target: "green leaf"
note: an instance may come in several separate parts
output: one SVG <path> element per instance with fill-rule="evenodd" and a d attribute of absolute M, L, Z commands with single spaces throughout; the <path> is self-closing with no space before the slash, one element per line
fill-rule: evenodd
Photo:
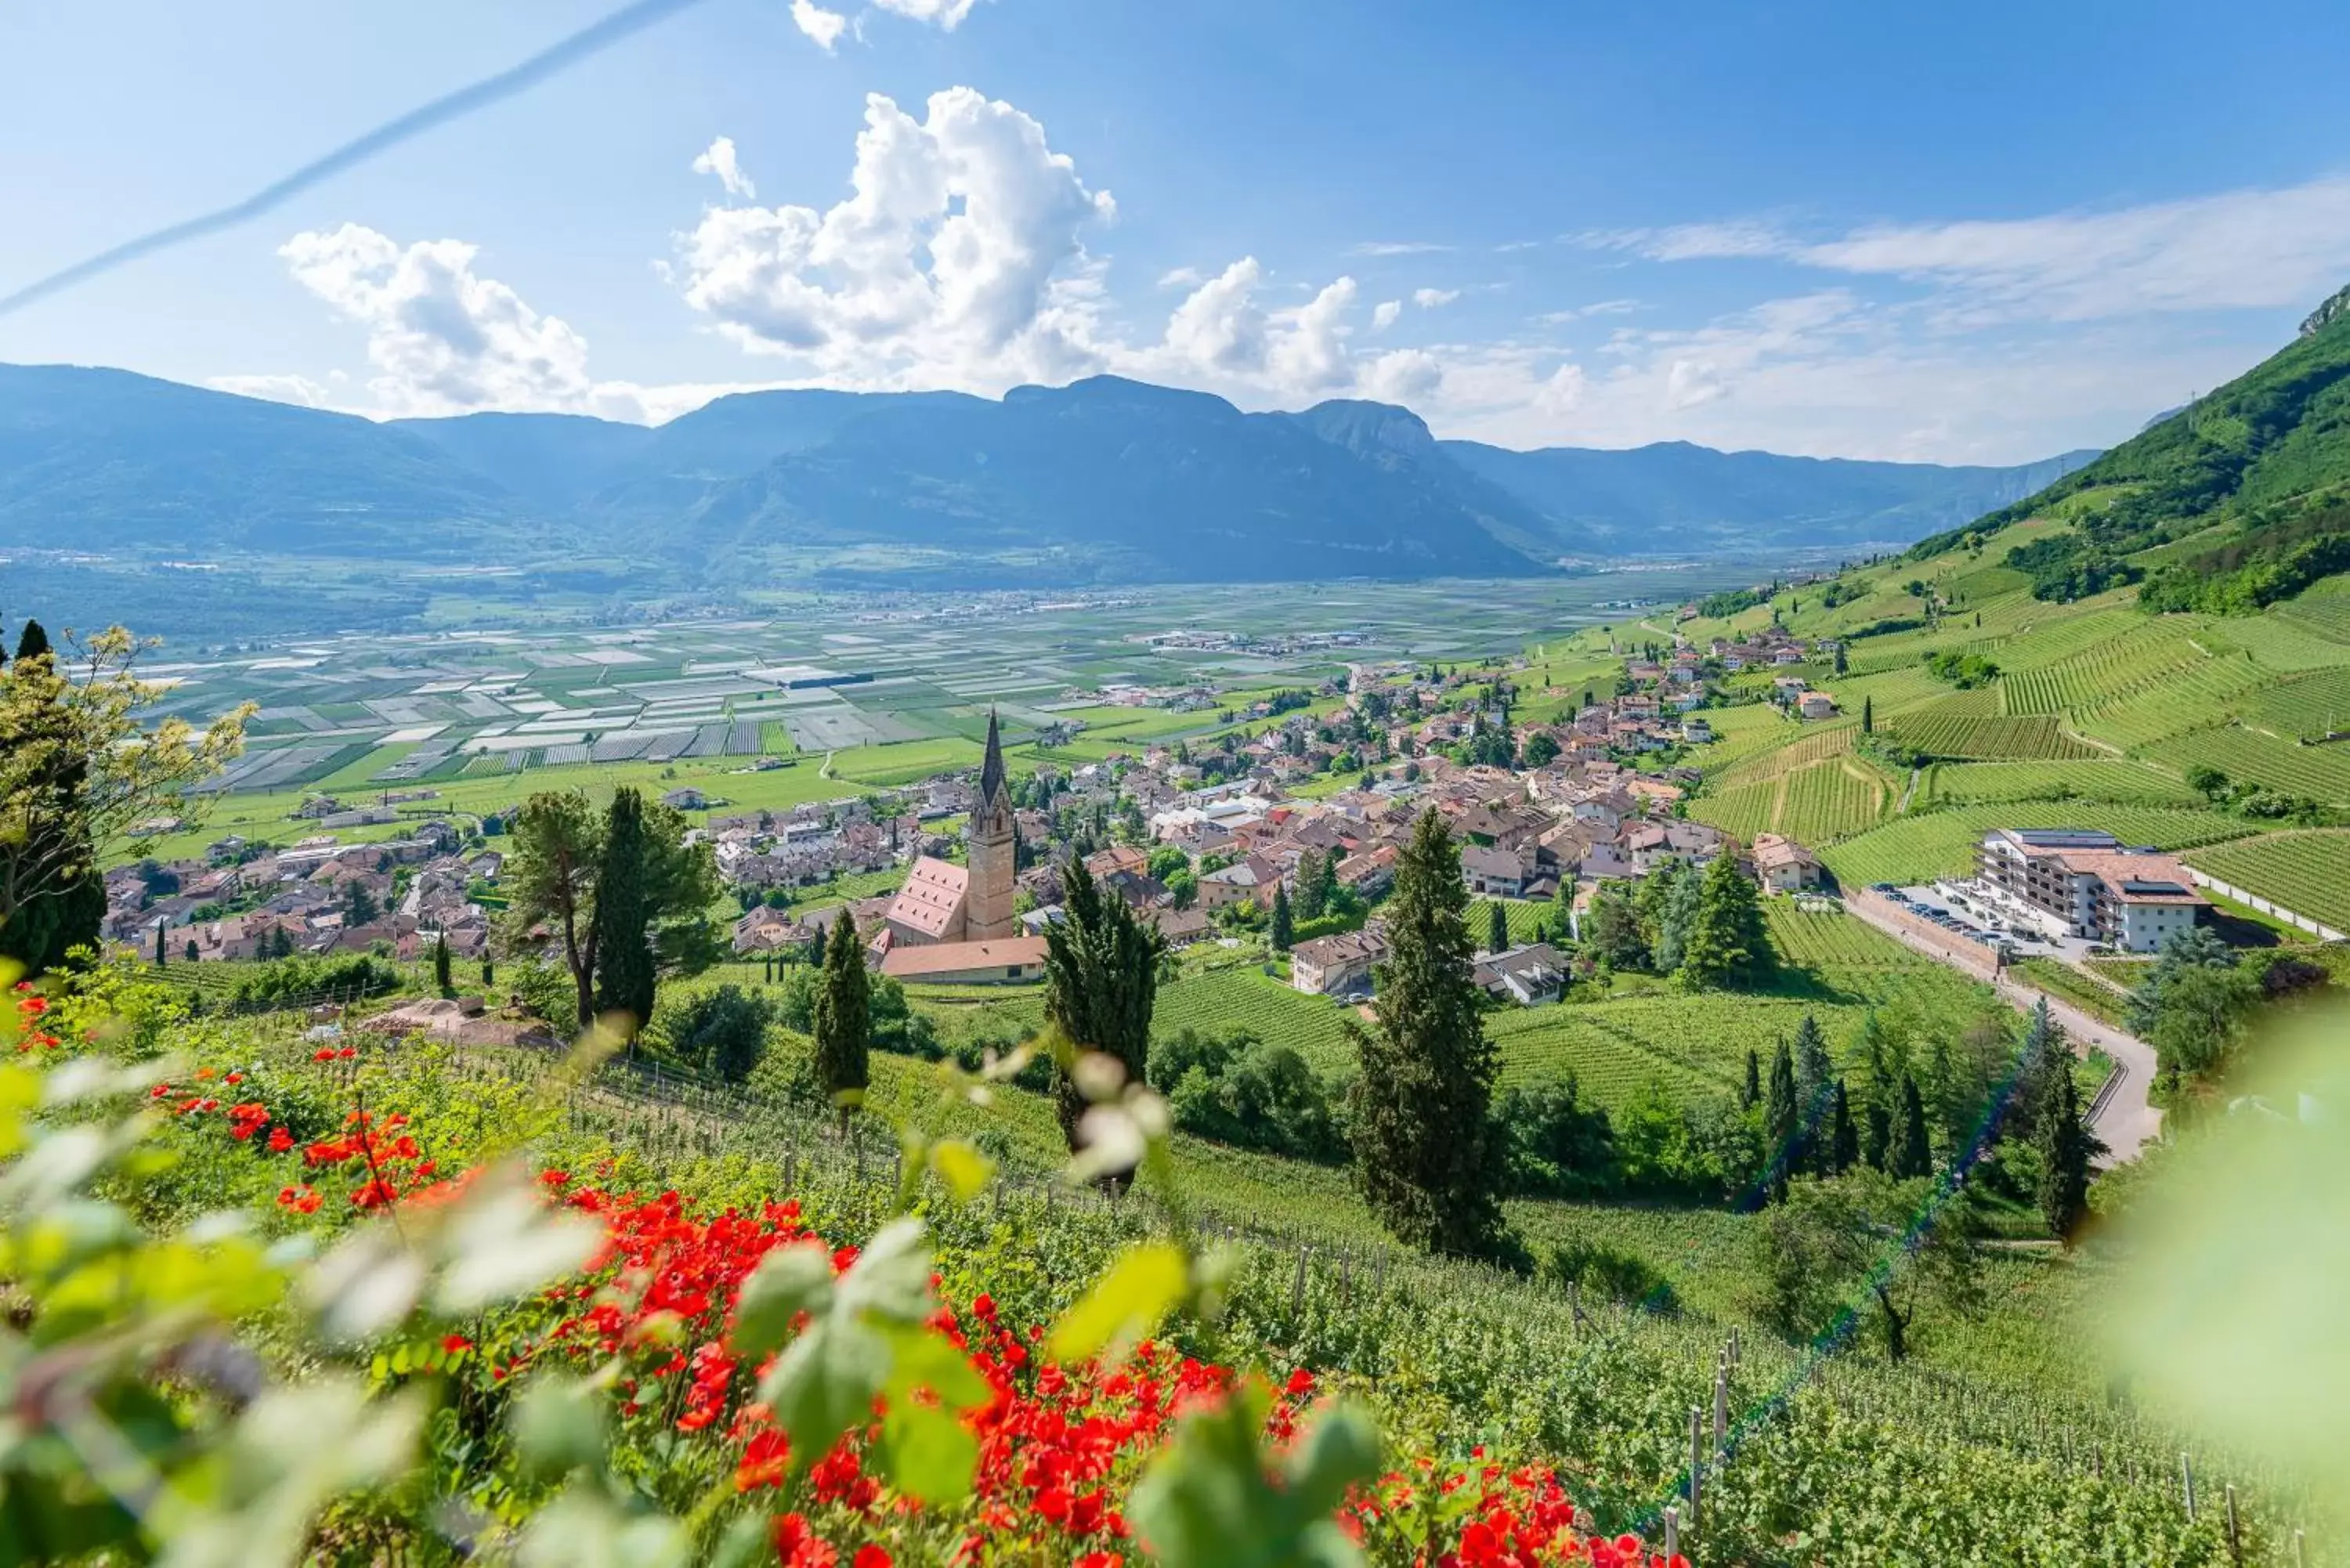
<path fill-rule="evenodd" d="M 836 1310 L 789 1345 L 763 1380 L 758 1392 L 789 1438 L 795 1469 L 823 1456 L 846 1429 L 868 1418 L 873 1398 L 890 1374 L 890 1347 L 875 1329 Z"/>
<path fill-rule="evenodd" d="M 513 1406 L 510 1423 L 516 1448 L 525 1465 L 542 1475 L 559 1475 L 599 1461 L 604 1445 L 603 1397 L 600 1390 L 586 1380 L 544 1372 L 528 1379 Z"/>
<path fill-rule="evenodd" d="M 941 1140 L 931 1151 L 931 1165 L 946 1183 L 956 1202 L 968 1202 L 984 1189 L 994 1174 L 994 1163 L 966 1140 Z"/>
<path fill-rule="evenodd" d="M 1183 1251 L 1170 1242 L 1151 1242 L 1130 1247 L 1055 1326 L 1046 1341 L 1047 1355 L 1058 1362 L 1084 1360 L 1114 1346 L 1119 1352 L 1153 1332 L 1188 1289 L 1188 1261 Z"/>
<path fill-rule="evenodd" d="M 939 1333 L 926 1328 L 882 1328 L 892 1351 L 892 1371 L 887 1388 L 894 1402 L 914 1389 L 928 1389 L 942 1405 L 954 1409 L 973 1409 L 990 1403 L 994 1391 L 972 1366 L 965 1353 Z"/>
<path fill-rule="evenodd" d="M 1377 1472 L 1378 1449 L 1376 1433 L 1366 1417 L 1344 1408 L 1326 1413 L 1284 1465 L 1278 1483 L 1262 1434 L 1268 1396 L 1261 1384 L 1251 1384 L 1214 1408 L 1195 1412 L 1180 1423 L 1174 1438 L 1134 1487 L 1127 1508 L 1155 1563 L 1165 1568 L 1357 1568 L 1364 1558 L 1330 1516 L 1348 1486 Z"/>
<path fill-rule="evenodd" d="M 950 1410 L 901 1399 L 892 1404 L 884 1421 L 883 1440 L 888 1473 L 894 1487 L 908 1495 L 931 1506 L 951 1506 L 969 1497 L 979 1454 L 978 1439 Z"/>
<path fill-rule="evenodd" d="M 808 1241 L 769 1251 L 746 1279 L 739 1293 L 729 1345 L 736 1355 L 754 1362 L 781 1346 L 789 1336 L 793 1322 L 800 1312 L 822 1313 L 834 1287 L 830 1255 L 818 1244 Z"/>
<path fill-rule="evenodd" d="M 862 1250 L 857 1262 L 837 1282 L 835 1309 L 844 1314 L 871 1314 L 902 1322 L 920 1322 L 931 1312 L 930 1256 L 920 1220 L 904 1217 L 878 1232 Z"/>

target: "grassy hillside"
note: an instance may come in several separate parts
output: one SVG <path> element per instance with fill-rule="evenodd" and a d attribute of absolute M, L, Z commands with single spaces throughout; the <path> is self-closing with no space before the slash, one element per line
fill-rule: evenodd
<path fill-rule="evenodd" d="M 1906 559 L 1922 563 L 1959 552 L 1975 560 L 1990 546 L 1994 566 L 2021 574 L 2042 600 L 2070 600 L 2142 580 L 2147 600 L 2166 608 L 2254 609 L 2292 597 L 2315 581 L 2350 566 L 2350 316 L 2324 306 L 2308 319 L 2295 341 L 2248 372 L 2029 498 L 1915 545 Z M 2018 535 L 2015 525 L 2053 520 L 2063 525 L 2034 539 Z"/>

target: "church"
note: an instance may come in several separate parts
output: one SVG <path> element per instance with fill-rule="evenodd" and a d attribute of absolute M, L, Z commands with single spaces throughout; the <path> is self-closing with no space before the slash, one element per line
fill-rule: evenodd
<path fill-rule="evenodd" d="M 916 858 L 873 944 L 883 973 L 901 980 L 929 983 L 1011 983 L 1042 979 L 1046 942 L 1040 937 L 1024 936 L 1014 907 L 1016 829 L 996 715 L 991 710 L 976 804 L 968 822 L 964 866 L 926 856 Z"/>

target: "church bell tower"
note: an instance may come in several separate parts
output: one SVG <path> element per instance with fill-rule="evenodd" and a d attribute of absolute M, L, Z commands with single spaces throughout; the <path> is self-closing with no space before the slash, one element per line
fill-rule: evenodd
<path fill-rule="evenodd" d="M 1014 906 L 1016 831 L 995 712 L 991 709 L 978 798 L 967 828 L 968 876 L 964 940 L 973 941 L 993 940 L 1016 936 L 1019 927 Z"/>

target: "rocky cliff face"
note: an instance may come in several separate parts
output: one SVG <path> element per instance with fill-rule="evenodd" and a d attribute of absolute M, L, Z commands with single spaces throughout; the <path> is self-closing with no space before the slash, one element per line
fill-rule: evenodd
<path fill-rule="evenodd" d="M 2300 326 L 2300 336 L 2305 337 L 2313 336 L 2333 321 L 2350 310 L 2350 286 L 2346 286 L 2320 305 Z"/>

